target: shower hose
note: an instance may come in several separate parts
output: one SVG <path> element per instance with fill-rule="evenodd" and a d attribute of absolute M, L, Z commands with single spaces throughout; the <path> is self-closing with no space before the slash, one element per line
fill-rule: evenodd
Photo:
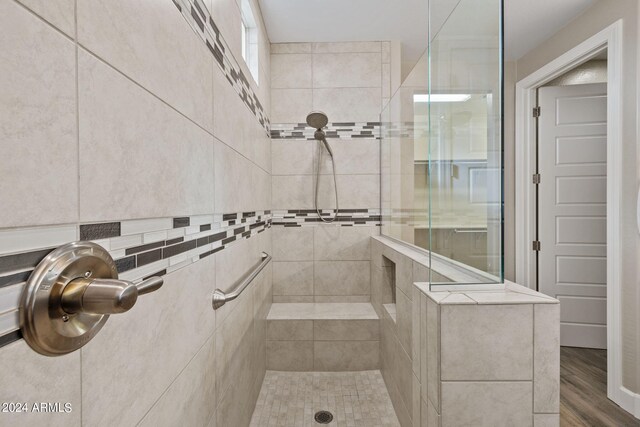
<path fill-rule="evenodd" d="M 315 206 L 316 210 L 321 221 L 325 223 L 331 223 L 335 221 L 338 215 L 339 209 L 338 198 L 335 163 L 333 154 L 327 149 L 328 152 L 331 159 L 332 165 L 334 185 L 335 203 L 336 208 L 335 213 L 333 217 L 327 218 L 323 217 L 320 210 L 318 206 L 319 182 L 320 174 L 320 170 L 322 163 L 323 154 L 324 152 L 323 145 L 329 145 L 324 137 L 322 141 L 318 140 L 318 158 L 316 170 L 315 202 Z"/>

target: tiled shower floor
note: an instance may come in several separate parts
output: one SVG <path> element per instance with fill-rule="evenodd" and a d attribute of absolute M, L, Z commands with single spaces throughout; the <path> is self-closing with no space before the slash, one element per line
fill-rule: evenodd
<path fill-rule="evenodd" d="M 314 419 L 314 414 L 320 410 L 328 410 L 335 416 L 329 426 L 352 427 L 399 426 L 390 398 L 380 371 L 375 371 L 345 372 L 289 372 L 267 371 L 251 422 L 251 427 L 294 427 L 321 426 Z"/>

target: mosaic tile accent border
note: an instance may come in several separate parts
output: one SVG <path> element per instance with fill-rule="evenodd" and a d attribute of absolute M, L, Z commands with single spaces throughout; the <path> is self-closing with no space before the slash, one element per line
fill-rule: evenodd
<path fill-rule="evenodd" d="M 380 139 L 381 124 L 378 122 L 334 122 L 329 124 L 325 129 L 326 138 L 349 139 Z M 273 124 L 271 127 L 271 139 L 300 139 L 313 140 L 315 129 L 310 127 L 304 123 L 292 124 Z"/>
<path fill-rule="evenodd" d="M 79 236 L 81 240 L 91 240 L 105 248 L 115 260 L 120 278 L 132 281 L 136 281 L 157 275 L 164 275 L 184 267 L 222 250 L 243 239 L 249 239 L 271 227 L 272 217 L 271 211 L 254 211 L 249 212 L 135 220 L 103 223 L 81 224 L 76 232 L 69 236 Z M 0 347 L 20 339 L 18 307 L 23 288 L 36 265 L 52 250 L 60 245 L 56 246 L 4 255 L 0 255 Z M 39 229 L 39 234 L 43 234 L 43 229 Z"/>
<path fill-rule="evenodd" d="M 296 227 L 322 225 L 323 223 L 315 209 L 305 210 L 273 210 L 272 222 L 272 226 Z M 379 209 L 340 209 L 336 220 L 332 225 L 347 226 L 360 226 L 364 225 L 371 226 L 381 226 L 381 217 Z M 335 210 L 320 210 L 322 217 L 333 217 Z"/>
<path fill-rule="evenodd" d="M 174 4 L 196 34 L 200 37 L 212 54 L 229 82 L 242 100 L 253 113 L 266 132 L 270 133 L 271 124 L 262 105 L 238 63 L 232 54 L 218 27 L 209 13 L 208 8 L 199 0 L 173 0 Z"/>

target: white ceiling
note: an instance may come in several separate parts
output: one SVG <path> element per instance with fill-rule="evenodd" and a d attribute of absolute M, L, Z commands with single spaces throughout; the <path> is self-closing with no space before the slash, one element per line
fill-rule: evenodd
<path fill-rule="evenodd" d="M 260 5 L 271 43 L 296 42 L 376 41 L 397 40 L 402 42 L 404 61 L 407 57 L 415 63 L 427 46 L 428 0 L 260 0 Z"/>
<path fill-rule="evenodd" d="M 403 68 L 413 65 L 426 49 L 428 32 L 427 24 L 428 0 L 259 0 L 271 43 L 399 40 L 402 44 L 402 56 Z M 519 58 L 552 35 L 597 0 L 505 0 L 505 57 L 510 60 Z M 439 28 L 460 0 L 432 0 L 431 22 L 434 28 Z"/>

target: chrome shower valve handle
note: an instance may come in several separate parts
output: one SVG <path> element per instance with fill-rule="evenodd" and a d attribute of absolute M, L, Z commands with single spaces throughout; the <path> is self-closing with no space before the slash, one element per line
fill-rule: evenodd
<path fill-rule="evenodd" d="M 20 309 L 20 327 L 25 340 L 36 352 L 49 356 L 62 355 L 76 350 L 90 341 L 104 325 L 111 314 L 123 313 L 131 309 L 136 303 L 138 296 L 158 290 L 163 284 L 162 277 L 152 277 L 137 284 L 124 280 L 119 280 L 115 262 L 105 249 L 93 242 L 75 242 L 60 247 L 47 255 L 33 271 L 23 291 Z"/>
<path fill-rule="evenodd" d="M 134 306 L 139 295 L 152 292 L 160 288 L 163 283 L 163 279 L 159 277 L 152 277 L 136 285 L 131 282 L 113 279 L 97 279 L 79 278 L 72 281 L 64 288 L 61 298 L 61 306 L 66 313 L 73 314 L 80 312 L 95 314 L 114 314 L 126 312 Z"/>

